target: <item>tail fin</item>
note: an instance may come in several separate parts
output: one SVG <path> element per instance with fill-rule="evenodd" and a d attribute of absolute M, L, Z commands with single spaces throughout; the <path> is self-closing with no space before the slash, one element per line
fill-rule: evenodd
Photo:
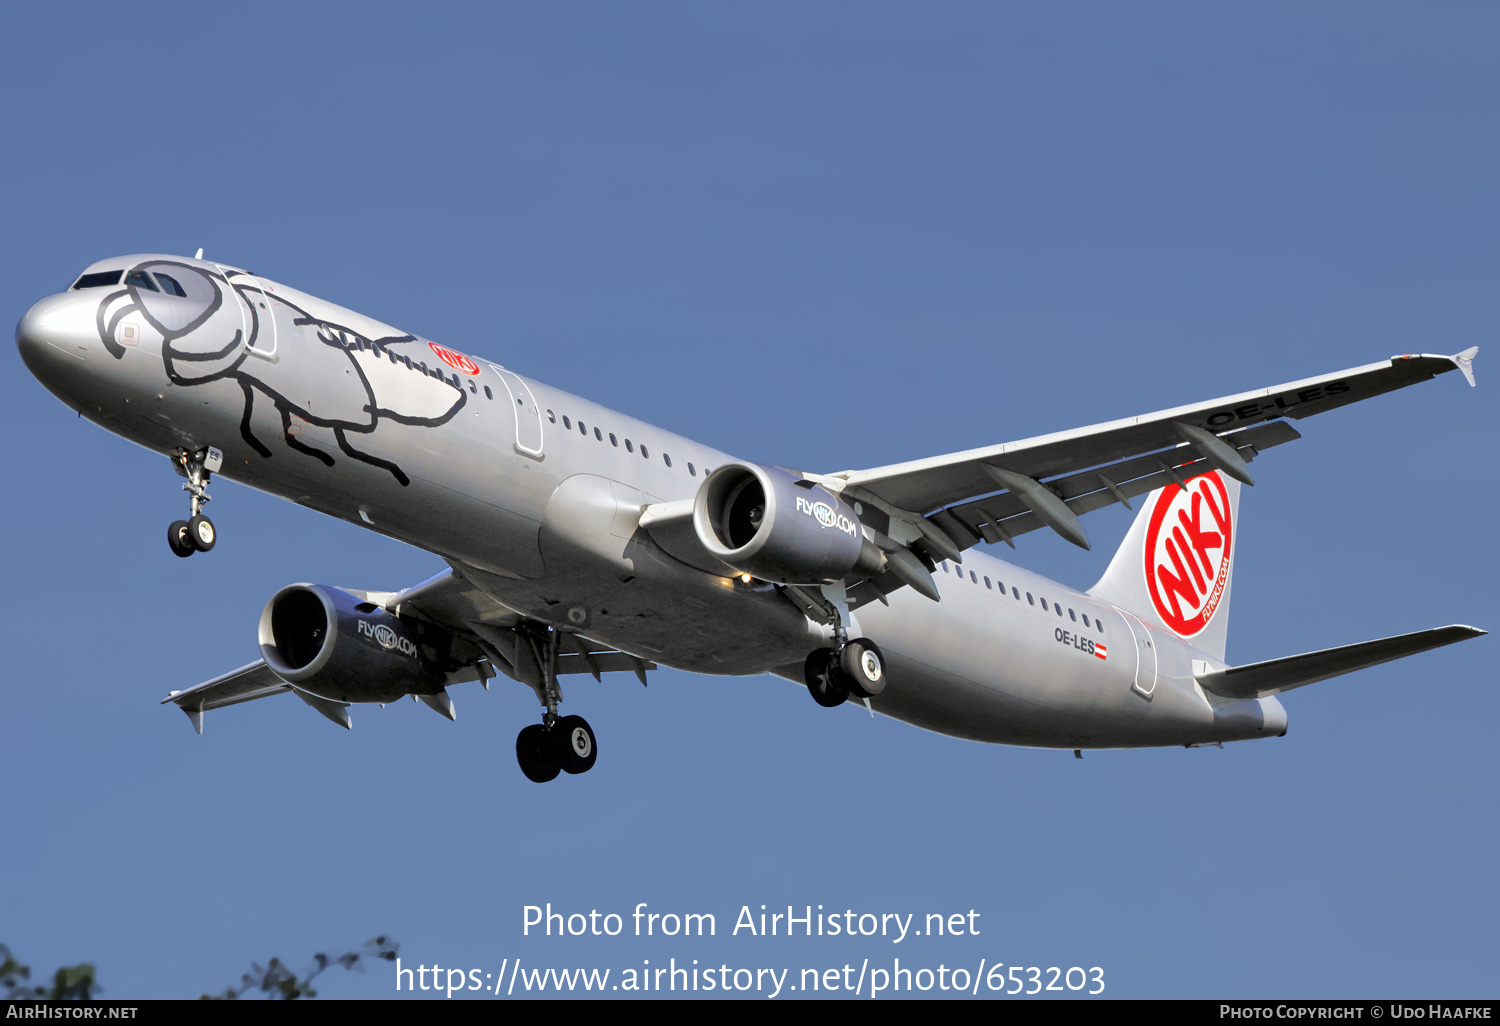
<path fill-rule="evenodd" d="M 1125 609 L 1147 623 L 1169 631 L 1220 662 L 1225 656 L 1234 552 L 1237 547 L 1240 484 L 1215 470 L 1187 480 L 1185 489 L 1174 483 L 1149 495 L 1104 575 L 1088 593 L 1093 597 Z"/>

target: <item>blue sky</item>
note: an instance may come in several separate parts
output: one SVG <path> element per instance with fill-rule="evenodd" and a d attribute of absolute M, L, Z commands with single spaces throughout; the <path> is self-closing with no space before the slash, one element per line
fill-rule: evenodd
<path fill-rule="evenodd" d="M 1495 8 L 1482 4 L 1031 4 L 73 5 L 10 3 L 1 14 L 0 311 L 14 319 L 96 259 L 127 252 L 207 253 L 748 458 L 824 471 L 873 466 L 1101 421 L 1415 352 L 1451 353 L 1480 344 L 1477 390 L 1454 375 L 1300 424 L 1304 440 L 1266 454 L 1244 499 L 1229 656 L 1240 663 L 1453 622 L 1496 628 L 1495 281 L 1500 220 Z M 567 697 L 601 737 L 596 770 L 540 788 L 520 777 L 512 746 L 535 701 L 519 684 L 458 688 L 456 724 L 411 703 L 357 709 L 348 734 L 286 697 L 211 714 L 203 738 L 161 696 L 255 658 L 255 619 L 273 591 L 295 580 L 394 590 L 441 569 L 436 558 L 226 481 L 212 490 L 221 543 L 210 558 L 173 559 L 161 537 L 185 502 L 167 462 L 70 416 L 4 348 L 0 416 L 8 439 L 4 615 L 10 639 L 0 695 L 0 764 L 10 799 L 0 844 L 0 939 L 37 968 L 93 960 L 111 997 L 189 997 L 230 984 L 253 959 L 306 957 L 390 933 L 404 963 L 496 971 L 503 960 L 620 969 L 675 959 L 752 968 L 1008 964 L 1103 967 L 1109 997 L 1493 997 L 1498 703 L 1489 637 L 1290 694 L 1288 737 L 1213 750 L 1070 753 L 982 746 L 815 704 L 787 682 L 657 673 L 646 691 L 627 678 L 571 686 Z M 978 937 L 758 939 L 726 935 L 742 905 L 882 913 L 980 912 Z M 523 905 L 713 913 L 713 940 L 523 938 Z M 1116 508 L 1089 518 L 1094 553 L 1030 534 L 1014 561 L 1081 588 L 1101 574 L 1130 517 Z M 390 972 L 322 977 L 330 996 L 391 997 Z"/>

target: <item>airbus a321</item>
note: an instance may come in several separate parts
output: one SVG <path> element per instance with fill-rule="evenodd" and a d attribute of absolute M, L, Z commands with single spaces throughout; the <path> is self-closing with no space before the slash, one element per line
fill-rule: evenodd
<path fill-rule="evenodd" d="M 444 572 L 399 592 L 292 583 L 271 597 L 258 623 L 259 660 L 169 697 L 201 734 L 206 711 L 287 692 L 347 728 L 350 705 L 413 697 L 453 719 L 452 685 L 506 676 L 533 689 L 543 714 L 520 732 L 515 749 L 523 773 L 538 783 L 594 766 L 598 743 L 584 718 L 560 714 L 563 677 L 625 670 L 642 679 L 658 664 L 710 675 L 774 674 L 804 685 L 821 707 L 856 701 L 879 713 L 963 739 L 1068 750 L 1203 745 L 1284 735 L 1288 724 L 1280 692 L 1485 633 L 1459 624 L 1240 666 L 1224 660 L 1234 558 L 1240 542 L 1239 497 L 1254 458 L 1299 436 L 1293 422 L 1458 369 L 1472 386 L 1474 348 L 1453 356 L 1413 355 L 1103 424 L 873 469 L 813 473 L 739 459 L 511 371 L 489 360 L 417 337 L 234 266 L 203 259 L 140 254 L 99 261 L 20 319 L 16 341 L 28 369 L 72 411 L 169 459 L 188 491 L 187 516 L 167 528 L 169 550 L 183 559 L 211 551 L 219 538 L 204 510 L 216 474 L 430 551 L 447 562 Z M 1096 586 L 1080 593 L 982 551 L 1045 528 L 1087 549 L 1086 513 L 1138 501 L 1134 524 Z"/>

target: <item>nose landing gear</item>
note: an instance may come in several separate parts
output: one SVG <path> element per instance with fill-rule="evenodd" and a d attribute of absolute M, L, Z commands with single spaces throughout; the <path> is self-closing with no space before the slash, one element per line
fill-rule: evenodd
<path fill-rule="evenodd" d="M 202 508 L 210 499 L 206 488 L 212 472 L 219 470 L 222 464 L 222 453 L 213 446 L 192 452 L 178 448 L 172 455 L 174 470 L 188 482 L 181 487 L 190 494 L 190 519 L 174 521 L 168 528 L 168 542 L 171 552 L 184 559 L 196 552 L 209 552 L 216 544 L 216 530 L 211 520 L 202 513 Z"/>

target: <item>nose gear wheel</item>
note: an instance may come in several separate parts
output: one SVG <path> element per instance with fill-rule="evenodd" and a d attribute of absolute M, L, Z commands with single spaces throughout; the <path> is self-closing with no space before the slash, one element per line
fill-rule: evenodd
<path fill-rule="evenodd" d="M 168 536 L 168 543 L 171 550 L 174 554 L 182 558 L 190 556 L 199 550 L 193 545 L 188 534 L 188 521 L 178 520 L 169 525 Z"/>

